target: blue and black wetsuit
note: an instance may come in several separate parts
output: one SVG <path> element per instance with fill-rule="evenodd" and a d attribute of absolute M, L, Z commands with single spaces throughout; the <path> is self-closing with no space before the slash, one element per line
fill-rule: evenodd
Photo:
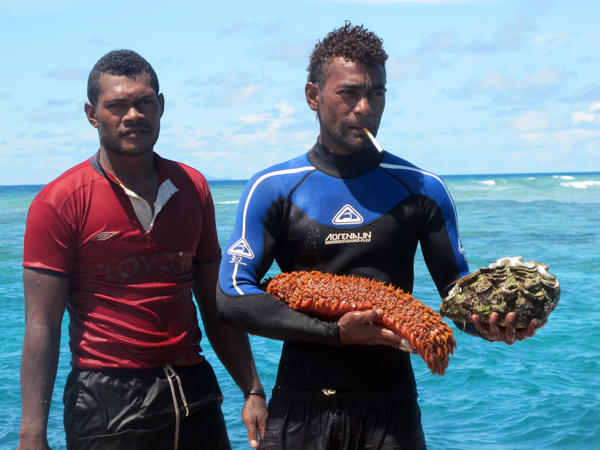
<path fill-rule="evenodd" d="M 224 322 L 253 334 L 284 341 L 276 386 L 307 390 L 365 391 L 373 389 L 416 390 L 409 354 L 387 346 L 341 346 L 337 324 L 309 317 L 296 311 L 261 291 L 259 284 L 275 259 L 283 272 L 317 270 L 328 273 L 362 276 L 389 283 L 410 293 L 413 289 L 415 253 L 419 242 L 428 268 L 440 294 L 444 296 L 459 278 L 469 273 L 466 257 L 459 238 L 455 208 L 447 188 L 440 179 L 393 155 L 370 149 L 347 156 L 335 155 L 318 143 L 307 154 L 258 173 L 248 183 L 240 200 L 235 228 L 221 265 L 217 298 L 220 315 Z"/>

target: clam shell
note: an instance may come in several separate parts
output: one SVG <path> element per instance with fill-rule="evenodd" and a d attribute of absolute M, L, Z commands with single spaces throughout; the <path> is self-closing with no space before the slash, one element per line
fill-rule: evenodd
<path fill-rule="evenodd" d="M 480 268 L 472 274 L 460 279 L 442 302 L 440 309 L 440 314 L 453 320 L 463 322 L 470 322 L 472 314 L 477 314 L 483 322 L 488 323 L 490 314 L 494 312 L 498 313 L 500 320 L 500 325 L 504 326 L 506 317 L 509 312 L 514 312 L 516 316 L 516 328 L 526 328 L 532 319 L 544 320 L 555 308 L 560 298 L 560 285 L 556 277 L 550 274 L 546 264 L 534 261 L 523 261 L 521 256 L 507 258 L 502 258 L 491 264 L 486 268 Z"/>

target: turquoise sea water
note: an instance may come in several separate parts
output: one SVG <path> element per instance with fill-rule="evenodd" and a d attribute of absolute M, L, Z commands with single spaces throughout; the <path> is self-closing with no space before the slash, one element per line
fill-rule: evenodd
<path fill-rule="evenodd" d="M 460 231 L 472 271 L 508 255 L 546 262 L 562 284 L 562 298 L 546 326 L 533 338 L 510 347 L 465 336 L 454 328 L 458 346 L 444 377 L 431 374 L 419 356 L 413 356 L 425 431 L 429 450 L 564 449 L 599 449 L 600 443 L 600 173 L 581 174 L 550 174 L 459 176 L 442 177 L 450 189 L 458 210 Z M 21 262 L 23 234 L 27 208 L 41 186 L 0 186 L 0 306 L 2 325 L 0 336 L 0 366 L 2 375 L 0 383 L 0 448 L 16 448 L 20 415 L 19 368 L 24 324 Z M 240 415 L 243 400 L 239 391 L 217 360 L 207 341 L 203 339 L 202 346 L 215 369 L 225 396 L 224 410 L 234 449 L 249 448 Z M 219 181 L 210 183 L 216 208 L 220 243 L 224 246 L 232 230 L 235 211 L 244 183 Z M 62 425 L 62 390 L 70 366 L 65 316 L 60 364 L 49 421 L 49 440 L 53 449 L 65 449 Z M 251 340 L 260 375 L 268 391 L 273 386 L 281 344 L 253 336 Z M 415 296 L 437 309 L 440 301 L 420 254 L 416 264 Z"/>

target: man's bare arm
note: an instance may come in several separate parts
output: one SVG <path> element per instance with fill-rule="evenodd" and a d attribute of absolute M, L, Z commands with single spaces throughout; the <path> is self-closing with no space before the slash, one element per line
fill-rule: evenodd
<path fill-rule="evenodd" d="M 203 324 L 208 338 L 212 347 L 220 360 L 242 392 L 246 392 L 253 389 L 263 390 L 256 369 L 247 333 L 222 323 L 219 319 L 216 306 L 216 288 L 220 260 L 205 265 L 197 266 L 194 277 L 194 286 L 193 291 L 199 306 Z M 266 423 L 266 403 L 262 397 L 255 395 L 249 395 L 241 415 L 247 428 L 249 441 L 252 448 L 256 448 L 258 444 L 257 431 L 263 436 Z"/>
<path fill-rule="evenodd" d="M 58 364 L 62 321 L 68 296 L 69 279 L 52 272 L 30 269 L 24 269 L 25 318 L 26 324 L 21 363 L 21 383 L 22 411 L 19 450 L 30 449 L 49 449 L 47 441 L 47 425 L 51 400 Z"/>

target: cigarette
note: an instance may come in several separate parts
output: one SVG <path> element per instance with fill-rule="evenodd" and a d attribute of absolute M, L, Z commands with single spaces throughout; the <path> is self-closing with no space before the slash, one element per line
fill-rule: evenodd
<path fill-rule="evenodd" d="M 382 148 L 368 129 L 365 127 L 363 129 L 374 145 L 379 152 L 383 153 L 383 149 Z"/>

